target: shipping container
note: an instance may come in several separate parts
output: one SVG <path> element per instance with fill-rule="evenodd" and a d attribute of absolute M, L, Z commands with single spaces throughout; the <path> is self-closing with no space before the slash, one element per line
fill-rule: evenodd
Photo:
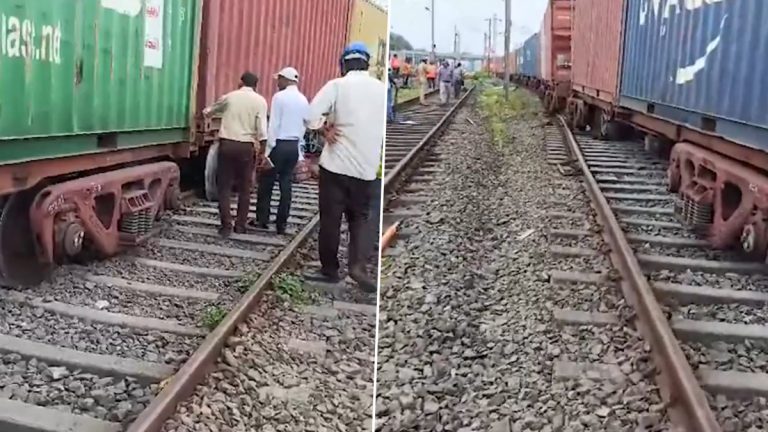
<path fill-rule="evenodd" d="M 587 94 L 609 103 L 618 103 L 618 87 L 621 58 L 621 48 L 624 7 L 625 0 L 579 0 L 579 4 L 574 13 L 574 24 L 572 42 L 572 81 L 574 90 Z"/>
<path fill-rule="evenodd" d="M 242 73 L 247 70 L 254 72 L 260 77 L 258 90 L 269 102 L 277 89 L 274 76 L 282 67 L 291 66 L 298 70 L 300 78 L 299 88 L 309 98 L 313 97 L 326 82 L 340 75 L 339 60 L 342 50 L 347 42 L 352 4 L 352 0 L 328 0 L 318 1 L 296 0 L 205 0 L 203 8 L 200 69 L 197 99 L 197 110 L 201 111 L 222 95 L 237 88 Z"/>
<path fill-rule="evenodd" d="M 540 73 L 539 69 L 540 63 L 540 38 L 538 32 L 527 39 L 522 47 L 519 51 L 518 57 L 519 69 L 519 74 L 530 77 L 540 77 Z"/>
<path fill-rule="evenodd" d="M 198 0 L 153 0 L 141 1 L 89 0 L 70 1 L 46 0 L 1 0 L 0 5 L 0 165 L 47 158 L 86 154 L 189 140 L 196 34 L 198 21 Z"/>
<path fill-rule="evenodd" d="M 350 22 L 348 42 L 362 42 L 366 44 L 371 52 L 371 73 L 378 78 L 383 80 L 386 76 L 384 73 L 387 67 L 388 14 L 385 9 L 369 0 L 354 0 Z M 406 61 L 403 57 L 402 61 Z"/>
<path fill-rule="evenodd" d="M 517 57 L 516 50 L 512 50 L 507 56 L 507 58 L 508 70 L 510 74 L 516 74 L 517 72 Z"/>
<path fill-rule="evenodd" d="M 546 81 L 566 82 L 571 80 L 571 54 L 572 16 L 576 1 L 572 0 L 549 0 L 541 25 L 540 32 L 541 41 L 540 46 L 541 78 Z"/>
<path fill-rule="evenodd" d="M 621 86 L 621 105 L 719 135 L 754 148 L 768 151 L 768 111 L 764 107 L 768 96 L 768 43 L 768 3 L 764 0 L 688 2 L 684 5 L 665 1 L 655 7 L 649 1 L 633 1 L 627 3 Z"/>

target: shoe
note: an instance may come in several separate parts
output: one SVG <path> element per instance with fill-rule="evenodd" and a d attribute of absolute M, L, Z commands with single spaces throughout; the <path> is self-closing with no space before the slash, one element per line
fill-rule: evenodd
<path fill-rule="evenodd" d="M 369 293 L 375 293 L 377 290 L 377 284 L 366 276 L 364 269 L 360 268 L 355 269 L 351 269 L 349 273 L 350 278 L 354 280 L 363 291 Z"/>
<path fill-rule="evenodd" d="M 284 235 L 286 234 L 286 230 L 285 226 L 277 226 L 276 229 L 277 234 L 280 235 Z"/>
<path fill-rule="evenodd" d="M 246 234 L 247 232 L 247 231 L 246 227 L 242 226 L 235 226 L 234 231 L 234 233 L 239 234 Z"/>
<path fill-rule="evenodd" d="M 223 237 L 221 238 L 227 238 L 231 236 L 232 230 L 230 227 L 220 227 L 218 231 L 219 236 Z"/>
<path fill-rule="evenodd" d="M 267 230 L 269 228 L 267 223 L 263 223 L 256 220 L 252 220 L 248 222 L 248 225 L 255 228 L 263 230 Z"/>
<path fill-rule="evenodd" d="M 341 282 L 341 279 L 338 274 L 332 275 L 325 273 L 321 270 L 320 270 L 304 275 L 304 279 L 308 281 L 327 283 L 335 284 Z"/>

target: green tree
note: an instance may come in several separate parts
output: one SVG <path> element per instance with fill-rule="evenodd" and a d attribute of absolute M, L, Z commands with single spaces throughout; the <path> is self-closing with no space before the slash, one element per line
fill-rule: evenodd
<path fill-rule="evenodd" d="M 390 31 L 390 51 L 409 50 L 413 50 L 413 47 L 410 42 L 401 35 Z"/>

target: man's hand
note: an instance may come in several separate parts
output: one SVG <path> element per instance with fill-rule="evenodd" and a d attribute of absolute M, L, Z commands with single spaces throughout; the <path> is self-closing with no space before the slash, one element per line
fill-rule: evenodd
<path fill-rule="evenodd" d="M 337 142 L 338 136 L 338 129 L 333 125 L 326 125 L 322 130 L 323 135 L 327 143 L 331 145 Z"/>

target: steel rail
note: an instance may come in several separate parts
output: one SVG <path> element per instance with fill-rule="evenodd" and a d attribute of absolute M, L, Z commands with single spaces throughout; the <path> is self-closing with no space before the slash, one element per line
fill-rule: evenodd
<path fill-rule="evenodd" d="M 273 277 L 288 264 L 319 223 L 319 214 L 316 214 L 281 252 L 218 326 L 208 335 L 200 346 L 176 373 L 150 404 L 129 427 L 128 432 L 159 432 L 166 421 L 175 413 L 177 405 L 191 395 L 196 387 L 205 377 L 210 368 L 218 358 L 227 338 L 235 332 L 237 325 L 246 319 L 269 286 Z"/>
<path fill-rule="evenodd" d="M 622 276 L 621 287 L 627 300 L 633 305 L 646 341 L 651 345 L 651 352 L 660 368 L 659 387 L 666 392 L 670 409 L 681 409 L 678 419 L 690 432 L 721 432 L 721 428 L 708 404 L 705 393 L 699 384 L 668 322 L 616 217 L 591 172 L 573 134 L 567 126 L 565 118 L 561 115 L 557 115 L 565 141 L 571 153 L 576 159 L 582 171 L 586 187 L 603 227 L 603 234 L 611 248 L 611 260 Z"/>
<path fill-rule="evenodd" d="M 397 164 L 394 168 L 386 173 L 384 180 L 384 196 L 386 201 L 386 196 L 392 192 L 396 184 L 413 165 L 416 160 L 416 156 L 420 155 L 428 146 L 432 140 L 448 123 L 458 110 L 468 99 L 476 87 L 472 86 L 454 105 L 416 146 L 401 160 Z M 386 143 L 385 145 L 385 153 L 386 151 Z"/>

